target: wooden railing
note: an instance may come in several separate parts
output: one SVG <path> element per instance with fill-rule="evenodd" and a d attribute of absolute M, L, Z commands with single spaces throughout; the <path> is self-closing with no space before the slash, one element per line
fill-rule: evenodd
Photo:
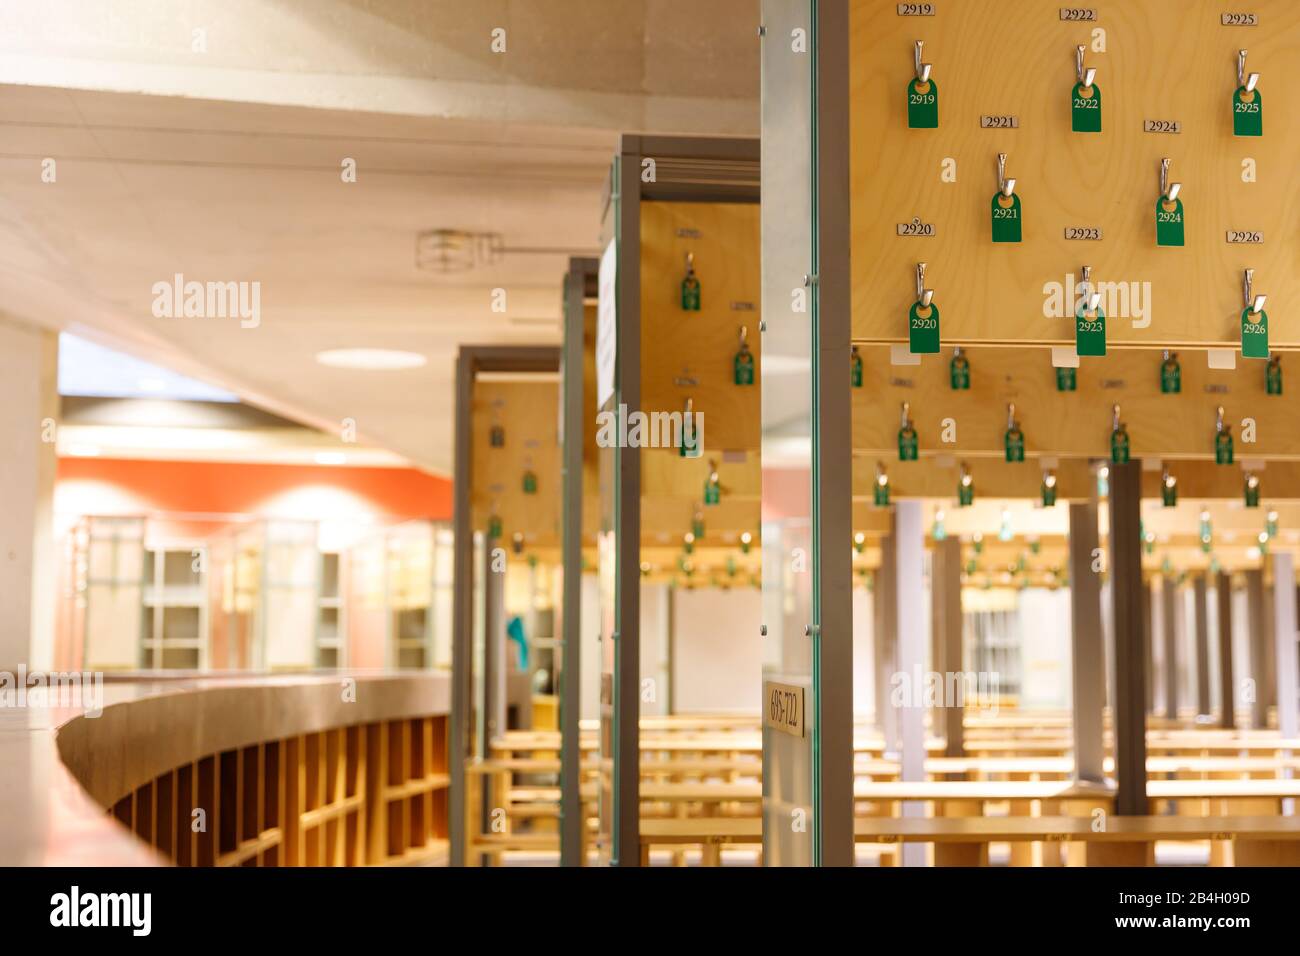
<path fill-rule="evenodd" d="M 353 866 L 444 862 L 447 854 L 447 748 L 445 716 L 375 722 L 289 737 L 211 754 L 168 771 L 121 798 L 110 811 L 117 820 L 179 866 Z"/>
<path fill-rule="evenodd" d="M 119 686 L 100 717 L 77 716 L 60 726 L 57 740 L 64 766 L 109 815 L 166 860 L 180 866 L 345 866 L 445 863 L 448 851 L 448 681 L 445 674 L 424 672 L 407 675 L 319 676 L 195 680 Z"/>

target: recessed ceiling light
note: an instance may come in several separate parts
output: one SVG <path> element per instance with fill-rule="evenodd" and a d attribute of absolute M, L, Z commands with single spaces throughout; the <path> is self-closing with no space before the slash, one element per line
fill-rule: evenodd
<path fill-rule="evenodd" d="M 322 465 L 341 465 L 346 463 L 347 459 L 346 455 L 341 452 L 317 452 L 314 457 L 316 463 Z"/>
<path fill-rule="evenodd" d="M 328 367 L 363 370 L 398 370 L 422 367 L 428 362 L 424 355 L 408 351 L 367 348 L 330 349 L 316 354 L 317 362 Z"/>

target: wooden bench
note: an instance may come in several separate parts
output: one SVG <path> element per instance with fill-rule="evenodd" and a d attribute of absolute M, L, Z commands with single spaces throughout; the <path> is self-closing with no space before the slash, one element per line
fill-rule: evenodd
<path fill-rule="evenodd" d="M 1086 846 L 1086 866 L 1140 866 L 1153 864 L 1155 843 L 1162 841 L 1232 841 L 1235 866 L 1300 865 L 1300 817 L 1202 817 L 1158 816 L 1110 817 L 1099 831 L 1090 818 L 1052 816 L 1048 817 L 858 818 L 855 822 L 855 840 L 860 843 L 934 843 L 936 865 L 987 865 L 989 845 L 993 843 L 1080 843 Z M 641 823 L 640 837 L 642 865 L 648 865 L 652 846 L 700 845 L 704 865 L 717 865 L 723 845 L 753 845 L 762 843 L 762 820 L 754 818 L 701 818 L 682 820 L 646 820 Z"/>

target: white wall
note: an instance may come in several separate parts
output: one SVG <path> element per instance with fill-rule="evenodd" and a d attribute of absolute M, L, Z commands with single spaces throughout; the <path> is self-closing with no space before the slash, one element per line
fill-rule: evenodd
<path fill-rule="evenodd" d="M 1071 617 L 1070 591 L 1064 588 L 1056 590 L 1028 588 L 1019 592 L 1018 605 L 1019 628 L 1022 640 L 1022 681 L 1020 705 L 1027 708 L 1065 708 L 1071 705 Z"/>
<path fill-rule="evenodd" d="M 661 583 L 642 583 L 640 598 L 640 653 L 641 715 L 667 715 L 670 698 L 669 647 L 670 622 L 669 617 L 670 598 L 668 585 Z"/>
<path fill-rule="evenodd" d="M 644 584 L 641 589 L 640 667 L 642 684 L 648 679 L 655 680 L 653 700 L 646 700 L 643 693 L 641 708 L 642 714 L 666 714 L 669 700 L 668 647 L 668 587 L 662 584 Z M 581 719 L 595 719 L 599 717 L 600 658 L 599 627 L 599 589 L 596 574 L 589 573 L 582 576 L 581 639 Z M 756 691 L 750 709 L 757 711 L 759 695 Z"/>
<path fill-rule="evenodd" d="M 756 588 L 738 588 L 726 591 L 705 588 L 689 591 L 679 588 L 674 595 L 673 620 L 674 636 L 672 678 L 674 683 L 673 706 L 676 713 L 705 712 L 757 713 L 760 709 L 762 686 L 761 595 Z"/>
<path fill-rule="evenodd" d="M 595 573 L 582 574 L 581 595 L 580 647 L 581 686 L 580 719 L 599 719 L 600 657 L 599 632 L 599 586 Z"/>
<path fill-rule="evenodd" d="M 20 664 L 33 669 L 48 670 L 53 662 L 56 585 L 52 506 L 56 461 L 53 433 L 58 411 L 57 374 L 57 335 L 0 320 L 0 433 L 3 437 L 5 453 L 0 458 L 0 485 L 5 495 L 5 507 L 0 510 L 0 669 L 15 671 Z"/>
<path fill-rule="evenodd" d="M 868 720 L 873 719 L 875 714 L 874 661 L 873 647 L 874 593 L 863 587 L 854 587 L 852 602 L 853 626 L 853 707 L 855 717 Z"/>

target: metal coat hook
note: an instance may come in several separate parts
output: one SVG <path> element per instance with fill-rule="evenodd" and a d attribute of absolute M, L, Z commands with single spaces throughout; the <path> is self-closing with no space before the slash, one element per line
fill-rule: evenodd
<path fill-rule="evenodd" d="M 1216 423 L 1215 428 L 1216 434 L 1225 431 L 1224 414 L 1224 406 L 1218 406 L 1216 410 Z"/>
<path fill-rule="evenodd" d="M 1112 431 L 1118 431 L 1122 428 L 1121 415 L 1121 409 L 1119 403 L 1114 403 L 1112 410 Z"/>
<path fill-rule="evenodd" d="M 970 486 L 972 482 L 972 478 L 967 464 L 963 462 L 960 466 L 960 481 L 963 486 Z"/>
<path fill-rule="evenodd" d="M 1097 72 L 1095 68 L 1085 68 L 1084 64 L 1085 50 L 1085 45 L 1078 45 L 1076 48 L 1076 74 L 1078 82 L 1081 86 L 1088 88 L 1092 87 Z"/>
<path fill-rule="evenodd" d="M 888 477 L 882 462 L 878 461 L 876 467 L 876 481 L 877 485 L 882 487 L 888 484 Z"/>
<path fill-rule="evenodd" d="M 1160 187 L 1161 195 L 1165 201 L 1172 203 L 1176 200 L 1181 188 L 1181 183 L 1176 182 L 1169 183 L 1168 178 L 1171 161 L 1170 157 L 1161 159 L 1160 174 Z"/>
<path fill-rule="evenodd" d="M 1087 265 L 1081 266 L 1081 273 L 1082 277 L 1080 286 L 1087 290 L 1084 292 L 1085 300 L 1085 311 L 1095 313 L 1100 306 L 1101 300 L 1101 293 L 1094 290 L 1091 278 L 1091 267 Z"/>
<path fill-rule="evenodd" d="M 924 41 L 915 40 L 914 57 L 914 68 L 916 80 L 922 85 L 928 83 L 932 69 L 932 65 L 927 63 L 922 63 L 922 54 Z"/>
<path fill-rule="evenodd" d="M 1165 487 L 1170 488 L 1174 487 L 1176 485 L 1177 481 L 1176 477 L 1172 476 L 1167 468 L 1164 468 L 1162 475 L 1162 482 Z"/>
<path fill-rule="evenodd" d="M 688 274 L 694 274 L 694 256 L 693 252 L 687 252 L 685 257 L 686 259 L 686 268 Z"/>
<path fill-rule="evenodd" d="M 918 303 L 924 308 L 928 308 L 932 301 L 934 294 L 933 290 L 926 289 L 924 280 L 926 268 L 926 263 L 919 262 L 916 268 L 916 298 Z"/>
<path fill-rule="evenodd" d="M 905 401 L 901 406 L 901 420 L 900 427 L 906 429 L 911 426 L 910 415 L 910 403 Z"/>
<path fill-rule="evenodd" d="M 1257 315 L 1263 310 L 1267 296 L 1262 294 L 1252 296 L 1253 269 L 1245 269 L 1243 276 L 1243 297 L 1245 306 L 1250 309 L 1252 313 Z"/>
<path fill-rule="evenodd" d="M 742 348 L 746 346 L 747 342 L 747 326 L 743 325 L 739 327 L 739 341 Z"/>
<path fill-rule="evenodd" d="M 1257 85 L 1260 75 L 1259 73 L 1252 73 L 1247 75 L 1245 71 L 1247 54 L 1247 50 L 1241 49 L 1238 54 L 1238 63 L 1237 67 L 1238 77 L 1238 85 L 1245 88 L 1247 92 L 1253 92 Z"/>
<path fill-rule="evenodd" d="M 1016 182 L 1015 178 L 1006 178 L 1005 171 L 1007 154 L 1003 153 L 999 153 L 997 158 L 998 168 L 998 187 L 1003 196 L 1010 198 L 1014 194 Z"/>
<path fill-rule="evenodd" d="M 1007 426 L 1008 430 L 1013 430 L 1018 426 L 1015 418 L 1015 407 L 1014 403 L 1008 403 L 1007 408 Z"/>

